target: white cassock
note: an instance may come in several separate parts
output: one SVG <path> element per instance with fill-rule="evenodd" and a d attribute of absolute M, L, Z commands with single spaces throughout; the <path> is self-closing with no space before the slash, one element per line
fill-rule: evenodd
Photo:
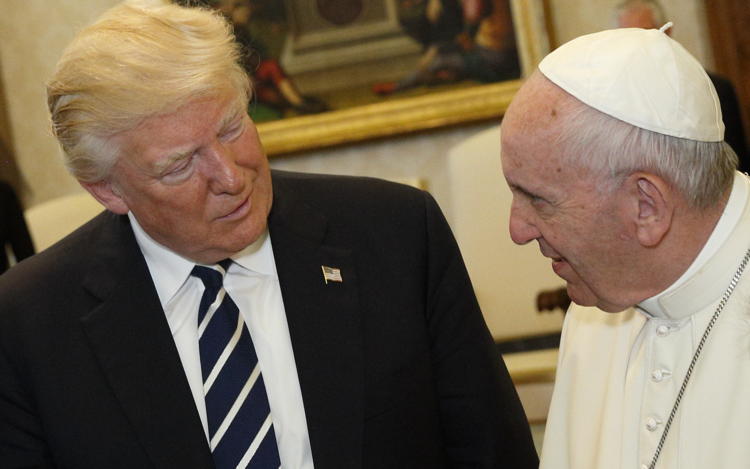
<path fill-rule="evenodd" d="M 573 305 L 567 314 L 563 330 L 556 383 L 546 429 L 541 461 L 541 469 L 636 469 L 649 467 L 698 344 L 750 245 L 750 182 L 746 176 L 736 173 L 730 200 L 717 226 L 695 262 L 677 282 L 663 293 L 621 313 L 607 313 L 597 309 Z M 696 365 L 656 466 L 660 469 L 727 469 L 750 468 L 750 270 L 748 266 L 710 334 Z"/>

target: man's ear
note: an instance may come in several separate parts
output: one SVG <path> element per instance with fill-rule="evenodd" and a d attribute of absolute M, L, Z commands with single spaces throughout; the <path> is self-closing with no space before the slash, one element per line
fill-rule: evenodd
<path fill-rule="evenodd" d="M 652 174 L 644 173 L 637 173 L 631 176 L 636 185 L 636 190 L 638 205 L 638 216 L 636 222 L 637 240 L 645 247 L 652 247 L 659 243 L 670 229 L 675 209 L 671 189 L 661 178 Z"/>
<path fill-rule="evenodd" d="M 103 180 L 93 183 L 86 183 L 82 182 L 81 184 L 92 196 L 109 210 L 114 213 L 123 215 L 128 213 L 129 209 L 125 201 L 118 190 L 109 181 Z"/>

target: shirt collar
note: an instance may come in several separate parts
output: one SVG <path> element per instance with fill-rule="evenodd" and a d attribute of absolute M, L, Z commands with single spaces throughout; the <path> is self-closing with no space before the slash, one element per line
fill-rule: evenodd
<path fill-rule="evenodd" d="M 177 293 L 189 277 L 196 262 L 181 255 L 153 240 L 141 227 L 132 212 L 127 212 L 129 217 L 135 236 L 149 268 L 156 289 L 162 305 L 166 305 Z M 245 269 L 264 275 L 276 276 L 276 271 L 270 238 L 267 227 L 256 241 L 231 257 L 235 263 Z M 230 271 L 235 268 L 234 263 Z"/>
<path fill-rule="evenodd" d="M 275 262 L 270 238 L 268 228 L 266 228 L 255 242 L 231 257 L 235 264 L 255 273 L 268 276 L 277 277 Z"/>
<path fill-rule="evenodd" d="M 750 192 L 750 182 L 746 176 L 736 171 L 731 193 L 724 211 L 711 235 L 698 256 L 684 274 L 671 286 L 661 293 L 638 304 L 636 308 L 648 316 L 675 319 L 684 318 L 696 313 L 719 299 L 728 286 L 748 248 L 746 234 L 750 220 L 748 209 L 748 196 Z"/>

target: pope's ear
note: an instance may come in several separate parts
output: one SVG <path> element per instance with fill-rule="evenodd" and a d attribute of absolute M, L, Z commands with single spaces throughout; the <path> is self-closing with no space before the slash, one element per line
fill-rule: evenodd
<path fill-rule="evenodd" d="M 98 201 L 111 212 L 123 215 L 128 213 L 129 209 L 125 201 L 118 190 L 109 181 L 103 180 L 93 183 L 81 183 L 82 186 Z"/>
<path fill-rule="evenodd" d="M 637 239 L 643 247 L 651 247 L 659 244 L 669 230 L 674 212 L 672 193 L 668 185 L 659 177 L 651 174 L 641 173 L 635 175 L 633 180 L 637 186 L 635 189 L 638 202 L 638 216 L 636 221 Z"/>

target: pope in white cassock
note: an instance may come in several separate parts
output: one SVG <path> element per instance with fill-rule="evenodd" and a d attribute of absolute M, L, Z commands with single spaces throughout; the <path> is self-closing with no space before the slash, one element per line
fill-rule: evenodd
<path fill-rule="evenodd" d="M 706 73 L 692 56 L 661 30 L 622 29 L 579 37 L 551 53 L 517 94 L 502 123 L 502 166 L 513 195 L 510 228 L 512 239 L 520 245 L 536 240 L 557 274 L 565 280 L 573 303 L 565 320 L 556 382 L 542 453 L 541 468 L 602 469 L 625 468 L 716 469 L 750 467 L 750 272 L 742 273 L 750 255 L 750 180 L 735 170 L 737 157 L 723 139 L 724 127 L 717 95 Z"/>

